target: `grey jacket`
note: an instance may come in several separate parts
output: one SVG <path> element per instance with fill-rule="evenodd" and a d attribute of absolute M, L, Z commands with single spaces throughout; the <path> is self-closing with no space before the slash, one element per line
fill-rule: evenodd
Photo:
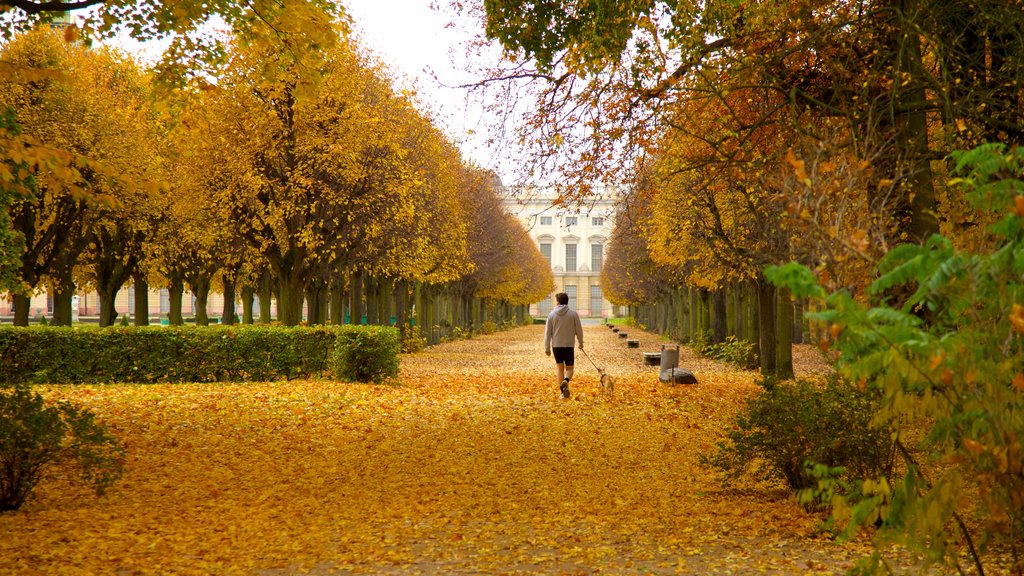
<path fill-rule="evenodd" d="M 580 349 L 583 349 L 583 334 L 581 321 L 576 311 L 572 310 L 566 305 L 558 305 L 551 312 L 547 318 L 545 328 L 544 349 L 546 353 L 553 347 L 574 347 L 574 339 L 578 339 Z"/>

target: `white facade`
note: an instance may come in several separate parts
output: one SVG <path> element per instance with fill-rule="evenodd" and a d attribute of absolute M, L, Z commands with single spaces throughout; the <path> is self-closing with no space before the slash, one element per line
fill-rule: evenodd
<path fill-rule="evenodd" d="M 606 317 L 612 314 L 611 304 L 604 298 L 600 283 L 600 272 L 607 253 L 607 244 L 611 234 L 619 189 L 612 187 L 595 188 L 595 196 L 580 207 L 565 207 L 558 205 L 558 190 L 548 187 L 508 190 L 505 202 L 506 208 L 518 217 L 551 265 L 555 284 L 555 292 L 566 292 L 570 297 L 570 307 L 577 310 L 582 317 Z M 551 310 L 553 294 L 544 301 L 531 306 L 531 314 L 544 316 Z"/>

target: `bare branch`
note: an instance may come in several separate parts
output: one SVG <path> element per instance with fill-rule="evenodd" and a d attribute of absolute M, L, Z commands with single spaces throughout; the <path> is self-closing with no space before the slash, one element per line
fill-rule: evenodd
<path fill-rule="evenodd" d="M 28 14 L 38 14 L 46 12 L 69 12 L 74 10 L 78 10 L 105 3 L 106 0 L 81 0 L 69 2 L 54 1 L 40 2 L 36 2 L 29 0 L 0 0 L 0 6 L 6 6 L 21 10 Z"/>

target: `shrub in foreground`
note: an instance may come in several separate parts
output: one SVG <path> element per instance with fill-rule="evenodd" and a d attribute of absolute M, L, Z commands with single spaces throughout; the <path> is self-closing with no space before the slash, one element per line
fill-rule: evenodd
<path fill-rule="evenodd" d="M 331 367 L 338 378 L 366 382 L 377 382 L 398 376 L 401 343 L 398 330 L 392 327 L 376 326 L 341 326 L 336 329 L 336 338 L 331 355 Z"/>
<path fill-rule="evenodd" d="M 61 464 L 69 464 L 78 467 L 81 480 L 90 485 L 100 494 L 120 477 L 122 472 L 124 449 L 117 439 L 95 420 L 94 414 L 88 410 L 63 402 L 47 406 L 42 396 L 23 384 L 0 387 L 0 511 L 16 510 L 22 506 L 35 487 L 52 467 Z"/>
<path fill-rule="evenodd" d="M 747 473 L 763 478 L 779 478 L 794 490 L 812 488 L 818 483 L 808 464 L 818 464 L 832 468 L 842 468 L 845 476 L 861 478 L 889 475 L 893 459 L 893 447 L 888 429 L 872 425 L 873 407 L 866 393 L 835 376 L 823 383 L 801 380 L 766 386 L 764 392 L 750 399 L 737 420 L 735 429 L 729 433 L 727 441 L 720 442 L 715 455 L 704 459 L 704 463 L 720 470 L 729 479 Z"/>

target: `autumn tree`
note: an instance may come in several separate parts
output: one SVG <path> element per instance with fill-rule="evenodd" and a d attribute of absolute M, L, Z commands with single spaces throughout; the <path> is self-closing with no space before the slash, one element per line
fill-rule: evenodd
<path fill-rule="evenodd" d="M 55 291 L 55 320 L 69 324 L 74 265 L 87 246 L 102 211 L 118 210 L 120 192 L 152 189 L 153 181 L 149 179 L 138 152 L 146 150 L 146 128 L 144 83 L 137 68 L 110 52 L 87 50 L 80 45 L 66 42 L 57 34 L 45 28 L 18 38 L 6 46 L 3 56 L 23 71 L 22 80 L 5 84 L 2 93 L 3 104 L 12 108 L 21 128 L 21 152 L 9 157 L 25 160 L 25 167 L 34 184 L 32 193 L 13 204 L 10 213 L 16 229 L 26 242 L 19 272 L 21 287 L 14 294 L 17 324 L 28 324 L 28 295 L 47 281 Z"/>

